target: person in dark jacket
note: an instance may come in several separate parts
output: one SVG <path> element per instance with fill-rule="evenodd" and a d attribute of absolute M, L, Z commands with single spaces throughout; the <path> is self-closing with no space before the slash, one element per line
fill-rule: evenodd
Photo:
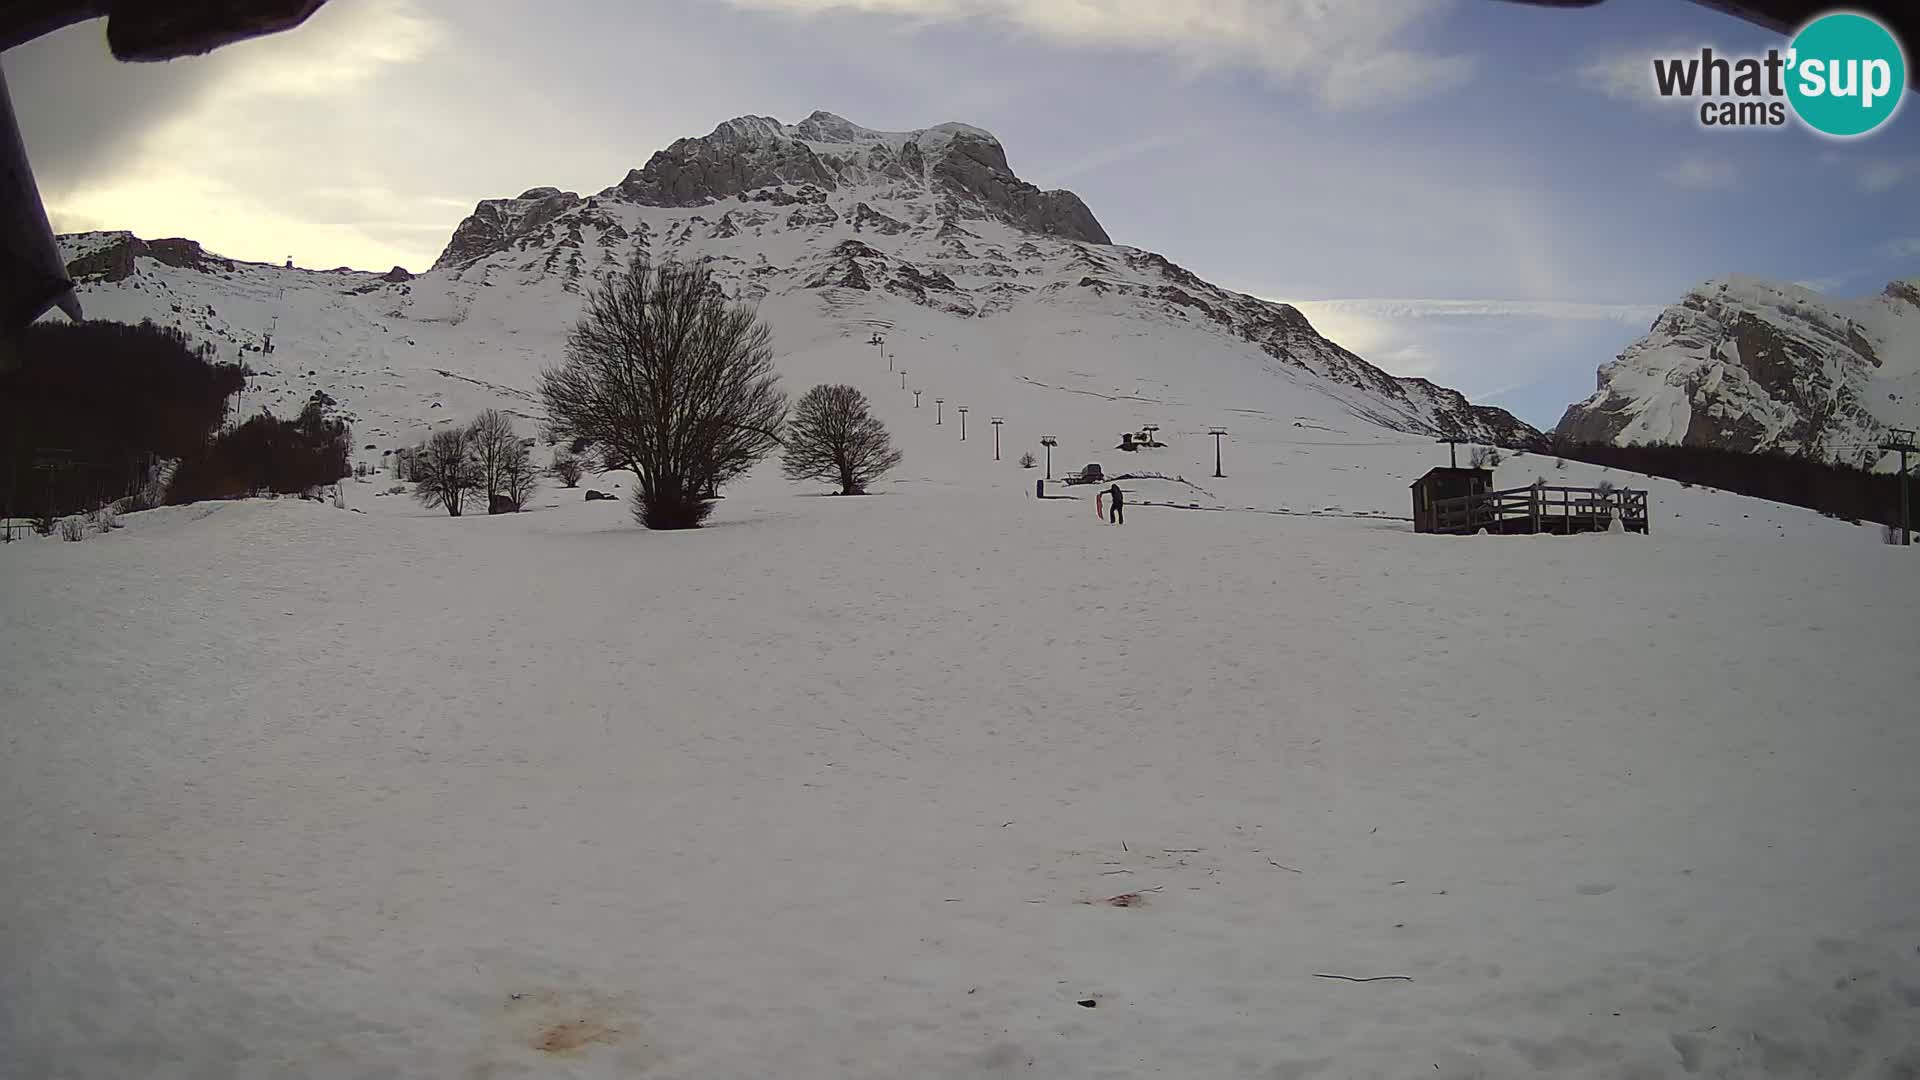
<path fill-rule="evenodd" d="M 1110 487 L 1106 493 L 1110 498 L 1110 522 L 1116 524 L 1124 524 L 1123 507 L 1123 493 L 1116 483 Z"/>

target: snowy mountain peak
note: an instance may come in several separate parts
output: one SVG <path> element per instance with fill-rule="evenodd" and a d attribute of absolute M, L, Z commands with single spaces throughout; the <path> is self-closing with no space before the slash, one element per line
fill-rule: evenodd
<path fill-rule="evenodd" d="M 1854 300 L 1834 298 L 1800 285 L 1735 274 L 1704 282 L 1659 315 L 1648 334 L 1599 370 L 1596 394 L 1569 408 L 1556 430 L 1570 439 L 1621 443 L 1671 442 L 1754 452 L 1778 449 L 1871 466 L 1885 456 L 1876 448 L 1887 427 L 1913 427 L 1920 418 L 1920 287 L 1914 280 L 1894 281 L 1876 296 Z"/>
<path fill-rule="evenodd" d="M 1231 411 L 1241 424 L 1339 431 L 1339 425 L 1514 444 L 1539 434 L 1510 415 L 1423 380 L 1396 378 L 1321 336 L 1295 308 L 1220 288 L 1155 253 L 1115 244 L 1072 192 L 1039 190 L 1011 172 L 1003 145 L 987 131 L 958 122 L 893 133 L 818 111 L 792 126 L 768 116 L 736 116 L 702 137 L 678 139 L 616 185 L 591 195 L 546 185 L 478 203 L 427 273 L 322 273 L 225 261 L 184 240 L 141 241 L 125 234 L 66 238 L 68 257 L 90 311 L 175 323 L 226 353 L 249 357 L 271 405 L 293 409 L 320 391 L 375 441 L 505 403 L 532 416 L 534 375 L 558 354 L 589 290 L 637 257 L 699 263 L 729 296 L 761 305 L 791 368 L 837 379 L 877 329 L 914 358 L 915 377 L 1009 415 L 1025 400 L 1083 398 L 1112 413 L 1101 428 L 1149 421 L 1217 424 Z M 897 393 L 911 389 L 888 370 Z"/>
<path fill-rule="evenodd" d="M 1083 202 L 1070 191 L 1043 191 L 1017 177 L 1000 141 L 986 130 L 956 121 L 898 133 L 866 128 L 833 113 L 818 110 L 793 126 L 772 117 L 747 115 L 724 121 L 706 136 L 678 139 L 595 198 L 656 207 L 701 207 L 724 201 L 817 202 L 819 193 L 869 188 L 876 198 L 895 199 L 924 195 L 943 201 L 945 217 L 999 220 L 1034 233 L 1098 243 L 1110 242 L 1106 232 Z M 436 265 L 467 265 L 490 251 L 502 250 L 522 233 L 544 226 L 543 216 L 500 204 L 517 200 L 489 200 L 481 203 Z M 563 194 L 552 188 L 535 188 L 516 202 L 544 202 Z"/>

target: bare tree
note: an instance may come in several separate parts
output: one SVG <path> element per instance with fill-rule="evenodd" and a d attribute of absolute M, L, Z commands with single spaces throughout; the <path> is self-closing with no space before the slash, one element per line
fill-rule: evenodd
<path fill-rule="evenodd" d="M 851 385 L 816 385 L 799 399 L 788 427 L 783 464 L 784 473 L 790 480 L 823 479 L 839 482 L 843 496 L 863 493 L 869 483 L 900 463 L 903 455 L 894 447 L 884 425 L 870 413 L 865 395 Z"/>
<path fill-rule="evenodd" d="M 567 488 L 575 488 L 584 474 L 584 467 L 579 458 L 571 454 L 563 452 L 555 456 L 550 469 L 553 476 L 562 481 Z"/>
<path fill-rule="evenodd" d="M 1031 452 L 1023 452 L 1018 461 L 1019 466 L 1023 469 L 1034 468 L 1037 464 L 1037 460 Z"/>
<path fill-rule="evenodd" d="M 610 275 L 590 294 L 585 314 L 569 334 L 563 363 L 542 373 L 541 388 L 555 435 L 591 448 L 601 468 L 632 471 L 636 476 L 635 515 L 642 524 L 653 529 L 694 528 L 706 518 L 719 486 L 738 476 L 777 448 L 788 405 L 773 371 L 769 329 L 752 308 L 729 302 L 704 268 L 671 262 L 653 268 L 637 254 L 625 272 Z"/>
<path fill-rule="evenodd" d="M 504 490 L 504 471 L 515 450 L 519 449 L 519 442 L 515 434 L 511 417 L 499 410 L 489 409 L 482 412 L 473 422 L 467 431 L 470 451 L 479 469 L 481 489 L 487 498 L 489 513 L 494 512 L 493 496 L 509 494 Z"/>
<path fill-rule="evenodd" d="M 514 512 L 519 512 L 531 498 L 537 487 L 537 471 L 533 465 L 529 449 L 519 441 L 510 444 L 499 470 L 500 495 L 510 504 Z"/>
<path fill-rule="evenodd" d="M 481 474 L 469 451 L 467 431 L 457 428 L 446 428 L 435 433 L 411 460 L 410 472 L 415 481 L 415 497 L 428 507 L 445 507 L 450 516 L 460 516 L 466 499 L 481 489 Z"/>

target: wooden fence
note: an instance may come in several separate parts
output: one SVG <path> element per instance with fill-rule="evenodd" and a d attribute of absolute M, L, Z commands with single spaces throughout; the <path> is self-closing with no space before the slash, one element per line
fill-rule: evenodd
<path fill-rule="evenodd" d="M 1648 533 L 1648 492 L 1639 489 L 1530 486 L 1433 500 L 1433 532 L 1469 534 L 1483 530 L 1498 534 L 1550 533 L 1559 534 L 1606 531 L 1617 517 L 1628 532 Z"/>

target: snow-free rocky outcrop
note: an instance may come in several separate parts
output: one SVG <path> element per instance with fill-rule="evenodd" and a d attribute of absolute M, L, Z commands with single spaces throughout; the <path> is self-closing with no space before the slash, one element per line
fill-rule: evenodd
<path fill-rule="evenodd" d="M 1207 408 L 1321 414 L 1325 409 L 1403 432 L 1515 444 L 1539 434 L 1501 409 L 1473 405 L 1450 388 L 1388 374 L 1318 334 L 1297 309 L 1217 287 L 1156 253 L 1113 243 L 1090 209 L 1071 191 L 1043 191 L 1014 174 L 1001 143 L 987 131 L 954 122 L 908 132 L 874 131 L 820 111 L 794 125 L 751 115 L 727 121 L 705 137 L 678 140 L 612 186 L 587 196 L 547 185 L 477 204 L 427 272 L 309 271 L 216 258 L 189 241 L 143 242 L 124 233 L 79 234 L 62 241 L 91 315 L 174 322 L 225 352 L 249 354 L 272 408 L 292 410 L 322 390 L 379 439 L 507 398 L 532 416 L 536 372 L 555 358 L 590 288 L 637 257 L 699 261 L 730 296 L 760 303 L 785 349 L 825 340 L 864 340 L 876 329 L 914 324 L 921 346 L 988 363 L 1031 350 L 1007 376 L 1018 386 L 1147 402 L 1133 387 L 1143 377 Z M 1082 361 L 1060 359 L 1098 338 L 1113 342 Z"/>
<path fill-rule="evenodd" d="M 1067 191 L 1042 191 L 1013 174 L 999 140 L 984 130 L 955 122 L 903 133 L 871 131 L 827 112 L 816 112 L 797 125 L 787 126 L 770 117 L 741 117 L 722 124 L 706 137 L 679 139 L 603 194 L 651 206 L 680 207 L 702 206 L 753 191 L 790 184 L 829 192 L 856 186 L 922 186 L 945 197 L 955 216 L 991 217 L 1033 232 L 1101 244 L 1109 242 L 1108 235 L 1077 195 Z"/>
<path fill-rule="evenodd" d="M 1568 409 L 1556 430 L 1564 438 L 1622 444 L 1664 442 L 1753 452 L 1777 449 L 1870 466 L 1887 457 L 1876 447 L 1890 428 L 1920 427 L 1920 279 L 1895 281 L 1873 298 L 1837 299 L 1796 285 L 1734 275 L 1700 285 L 1658 316 L 1648 334 L 1599 370 L 1596 394 Z"/>

